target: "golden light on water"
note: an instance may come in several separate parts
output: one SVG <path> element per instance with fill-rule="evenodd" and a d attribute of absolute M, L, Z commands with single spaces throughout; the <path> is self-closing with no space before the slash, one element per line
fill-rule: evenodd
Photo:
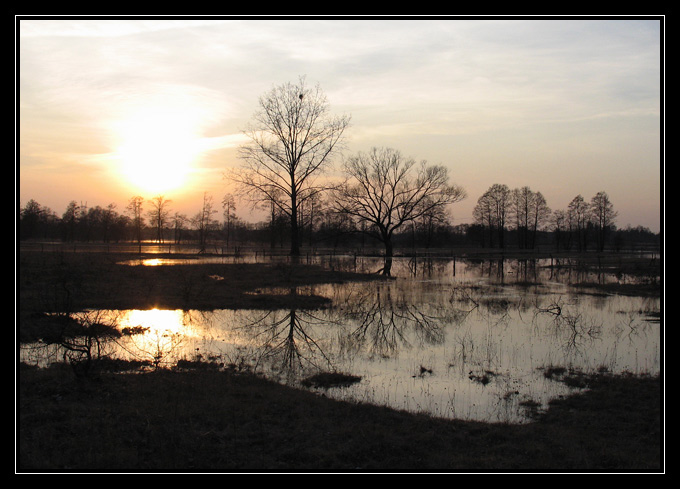
<path fill-rule="evenodd" d="M 181 310 L 168 310 L 152 309 L 150 310 L 131 310 L 126 312 L 119 322 L 120 328 L 142 326 L 140 327 L 148 328 L 150 332 L 170 333 L 172 334 L 184 332 L 184 312 Z"/>
<path fill-rule="evenodd" d="M 124 328 L 134 328 L 139 327 L 144 328 L 142 333 L 129 335 L 125 350 L 137 359 L 148 360 L 157 365 L 166 364 L 172 365 L 180 358 L 185 357 L 191 353 L 189 336 L 185 323 L 185 315 L 183 310 L 168 310 L 153 309 L 149 310 L 134 310 L 126 311 L 119 321 L 119 327 Z"/>

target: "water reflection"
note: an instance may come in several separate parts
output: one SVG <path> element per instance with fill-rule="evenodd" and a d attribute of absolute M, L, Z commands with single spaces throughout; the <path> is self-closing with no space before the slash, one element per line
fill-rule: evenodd
<path fill-rule="evenodd" d="M 289 382 L 296 383 L 303 374 L 308 371 L 329 371 L 334 369 L 333 364 L 326 352 L 327 345 L 321 342 L 324 335 L 314 330 L 314 326 L 329 327 L 331 321 L 317 316 L 311 312 L 292 309 L 282 315 L 277 311 L 270 311 L 257 317 L 251 322 L 241 327 L 245 334 L 250 336 L 253 343 L 259 353 L 256 358 L 255 369 L 265 365 L 269 372 L 283 376 Z"/>
<path fill-rule="evenodd" d="M 135 310 L 121 312 L 118 324 L 125 336 L 126 341 L 119 341 L 120 346 L 135 359 L 151 361 L 155 367 L 175 363 L 173 353 L 179 351 L 192 333 L 188 326 L 185 313 L 181 310 Z"/>
<path fill-rule="evenodd" d="M 123 311 L 98 312 L 100 322 L 112 321 L 122 334 L 103 351 L 116 357 L 145 361 L 152 367 L 177 366 L 179 361 L 201 359 L 231 368 L 252 370 L 298 387 L 304 377 L 327 371 L 358 375 L 362 380 L 348 387 L 327 389 L 324 394 L 335 398 L 374 403 L 441 416 L 493 421 L 526 422 L 526 405 L 546 405 L 549 400 L 571 391 L 545 374 L 562 368 L 657 373 L 660 367 L 660 324 L 657 320 L 661 299 L 581 294 L 560 281 L 557 271 L 537 261 L 499 263 L 409 259 L 393 262 L 394 280 L 313 286 L 282 290 L 288 294 L 318 294 L 332 299 L 332 307 L 320 310 Z M 347 267 L 373 269 L 377 261 L 356 260 Z M 22 349 L 22 358 L 38 363 L 35 349 Z M 49 361 L 59 359 L 54 349 Z"/>

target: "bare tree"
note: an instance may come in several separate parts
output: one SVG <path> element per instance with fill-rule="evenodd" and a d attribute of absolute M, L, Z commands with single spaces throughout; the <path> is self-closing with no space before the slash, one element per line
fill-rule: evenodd
<path fill-rule="evenodd" d="M 605 242 L 606 234 L 613 226 L 618 213 L 614 211 L 613 206 L 606 192 L 600 191 L 591 200 L 590 207 L 591 217 L 597 233 L 597 244 L 599 251 L 603 251 Z"/>
<path fill-rule="evenodd" d="M 223 196 L 222 203 L 223 213 L 225 232 L 225 242 L 226 246 L 229 246 L 229 242 L 233 221 L 237 218 L 235 213 L 236 207 L 236 202 L 235 197 L 230 193 L 228 193 Z"/>
<path fill-rule="evenodd" d="M 126 209 L 127 213 L 131 216 L 134 230 L 135 238 L 137 241 L 141 252 L 141 243 L 142 231 L 144 224 L 144 220 L 142 215 L 144 199 L 140 196 L 133 196 L 128 202 Z"/>
<path fill-rule="evenodd" d="M 149 201 L 152 207 L 147 213 L 151 225 L 155 227 L 156 231 L 156 239 L 159 244 L 163 243 L 163 236 L 162 232 L 163 228 L 167 223 L 169 214 L 170 213 L 169 206 L 172 201 L 164 198 L 162 195 L 158 195 Z"/>
<path fill-rule="evenodd" d="M 505 244 L 504 238 L 507 218 L 510 211 L 510 200 L 511 192 L 507 185 L 501 184 L 493 184 L 478 200 L 477 204 L 473 211 L 473 215 L 478 222 L 483 225 L 488 225 L 489 229 L 491 246 L 493 246 L 493 242 L 492 238 L 494 233 L 498 236 L 498 243 L 499 247 L 504 248 Z"/>
<path fill-rule="evenodd" d="M 332 117 L 329 113 L 329 103 L 318 85 L 314 88 L 308 88 L 302 76 L 297 85 L 289 83 L 276 87 L 259 99 L 259 108 L 254 117 L 255 123 L 244 133 L 251 141 L 240 148 L 239 156 L 244 165 L 229 176 L 252 198 L 276 204 L 290 219 L 291 233 L 291 255 L 296 256 L 300 255 L 300 239 L 298 225 L 298 214 L 301 204 L 324 189 L 317 178 L 330 163 L 333 156 L 341 148 L 344 132 L 349 124 L 349 116 Z M 275 198 L 281 193 L 285 198 Z"/>
<path fill-rule="evenodd" d="M 511 200 L 512 212 L 515 218 L 515 224 L 518 240 L 519 248 L 527 248 L 529 239 L 529 224 L 530 220 L 529 209 L 531 206 L 532 194 L 533 194 L 529 187 L 525 186 L 524 187 L 513 189 L 511 195 Z"/>
<path fill-rule="evenodd" d="M 367 223 L 365 231 L 385 245 L 385 256 L 391 258 L 393 254 L 392 235 L 406 223 L 413 221 L 465 198 L 466 194 L 462 187 L 448 184 L 448 172 L 444 166 L 428 166 L 424 160 L 418 165 L 414 159 L 403 157 L 400 152 L 390 148 L 374 148 L 368 153 L 361 153 L 348 159 L 343 166 L 349 180 L 336 190 L 336 198 L 333 204 L 335 210 L 353 217 L 361 223 Z M 384 273 L 389 274 L 387 263 Z"/>
<path fill-rule="evenodd" d="M 518 234 L 518 243 L 520 248 L 534 248 L 536 244 L 536 237 L 538 229 L 547 221 L 551 212 L 547 204 L 545 199 L 541 193 L 532 191 L 528 186 L 512 190 L 511 195 L 511 203 L 512 211 L 515 217 L 517 236 Z"/>
<path fill-rule="evenodd" d="M 198 237 L 199 253 L 205 253 L 206 251 L 208 237 L 210 232 L 216 228 L 218 222 L 212 217 L 218 212 L 214 208 L 213 198 L 205 191 L 203 199 L 203 204 L 201 210 L 193 217 L 191 221 L 194 227 L 198 232 Z"/>
<path fill-rule="evenodd" d="M 532 214 L 532 235 L 531 246 L 532 248 L 536 246 L 537 236 L 537 232 L 549 222 L 552 211 L 548 205 L 546 200 L 541 192 L 536 192 L 534 196 L 530 210 Z"/>
<path fill-rule="evenodd" d="M 172 222 L 174 234 L 174 240 L 175 244 L 179 244 L 181 241 L 182 232 L 186 224 L 189 220 L 186 215 L 175 212 L 172 218 Z"/>
<path fill-rule="evenodd" d="M 568 216 L 566 211 L 562 210 L 555 210 L 551 215 L 550 221 L 556 248 L 559 252 L 561 245 L 564 249 L 568 249 L 570 245 L 569 240 L 569 235 L 566 231 L 568 230 Z"/>
<path fill-rule="evenodd" d="M 484 232 L 488 232 L 489 247 L 494 247 L 494 234 L 495 224 L 493 211 L 490 199 L 486 198 L 486 194 L 483 194 L 478 200 L 473 210 L 473 217 L 476 223 L 481 226 L 482 232 L 482 246 L 485 246 L 486 240 L 484 237 Z"/>
<path fill-rule="evenodd" d="M 577 246 L 577 251 L 585 251 L 586 247 L 586 238 L 587 228 L 589 221 L 588 205 L 582 196 L 579 194 L 569 203 L 567 212 L 568 216 L 570 229 L 576 238 Z"/>

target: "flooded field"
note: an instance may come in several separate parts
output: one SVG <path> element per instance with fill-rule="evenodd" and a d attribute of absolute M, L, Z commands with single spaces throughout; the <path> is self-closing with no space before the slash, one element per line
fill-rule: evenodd
<path fill-rule="evenodd" d="M 533 410 L 544 408 L 549 400 L 574 391 L 556 379 L 569 370 L 658 374 L 662 363 L 660 311 L 660 298 L 609 294 L 583 286 L 636 281 L 632 276 L 568 267 L 556 268 L 551 260 L 469 260 L 394 258 L 391 280 L 340 283 L 250 292 L 256 294 L 318 295 L 332 299 L 328 306 L 315 309 L 219 309 L 207 311 L 174 309 L 127 310 L 88 310 L 75 315 L 83 324 L 112 324 L 122 335 L 97 344 L 97 354 L 141 362 L 148 367 L 247 369 L 286 384 L 311 389 L 329 397 L 377 404 L 448 418 L 519 423 L 529 420 Z M 310 260 L 325 267 L 356 272 L 373 272 L 381 268 L 381 258 L 338 256 Z M 64 359 L 61 347 L 39 343 L 23 344 L 19 355 L 24 362 L 41 365 Z M 254 256 L 247 258 L 221 257 L 174 261 L 157 259 L 129 261 L 129 265 L 166 266 L 172 264 L 190 265 L 201 262 L 266 259 Z M 330 372 L 353 375 L 350 381 L 338 386 L 309 382 L 315 374 Z"/>

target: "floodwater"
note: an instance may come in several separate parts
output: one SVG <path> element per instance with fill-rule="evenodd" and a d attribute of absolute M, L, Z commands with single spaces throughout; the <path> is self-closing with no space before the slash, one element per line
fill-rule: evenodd
<path fill-rule="evenodd" d="M 349 386 L 312 389 L 336 399 L 373 403 L 440 417 L 497 422 L 523 423 L 530 419 L 531 407 L 545 408 L 550 400 L 575 391 L 548 375 L 561 369 L 658 374 L 661 362 L 660 299 L 601 294 L 595 290 L 571 287 L 574 282 L 633 281 L 630 277 L 585 274 L 576 268 L 557 274 L 546 261 L 512 261 L 419 260 L 395 258 L 392 269 L 393 280 L 300 287 L 296 294 L 312 293 L 332 298 L 332 306 L 318 310 L 227 310 L 207 311 L 160 310 L 90 311 L 80 314 L 83 321 L 111 323 L 128 333 L 102 346 L 103 352 L 118 358 L 147 361 L 156 366 L 176 366 L 184 360 L 202 360 L 235 369 L 248 369 L 285 384 L 303 388 L 300 381 L 318 372 L 339 372 L 361 377 Z M 366 272 L 380 269 L 380 258 L 335 257 L 318 259 L 326 266 Z M 39 345 L 28 345 L 22 349 L 22 360 L 40 364 L 61 358 L 58 351 Z M 163 262 L 148 262 L 161 267 Z"/>

